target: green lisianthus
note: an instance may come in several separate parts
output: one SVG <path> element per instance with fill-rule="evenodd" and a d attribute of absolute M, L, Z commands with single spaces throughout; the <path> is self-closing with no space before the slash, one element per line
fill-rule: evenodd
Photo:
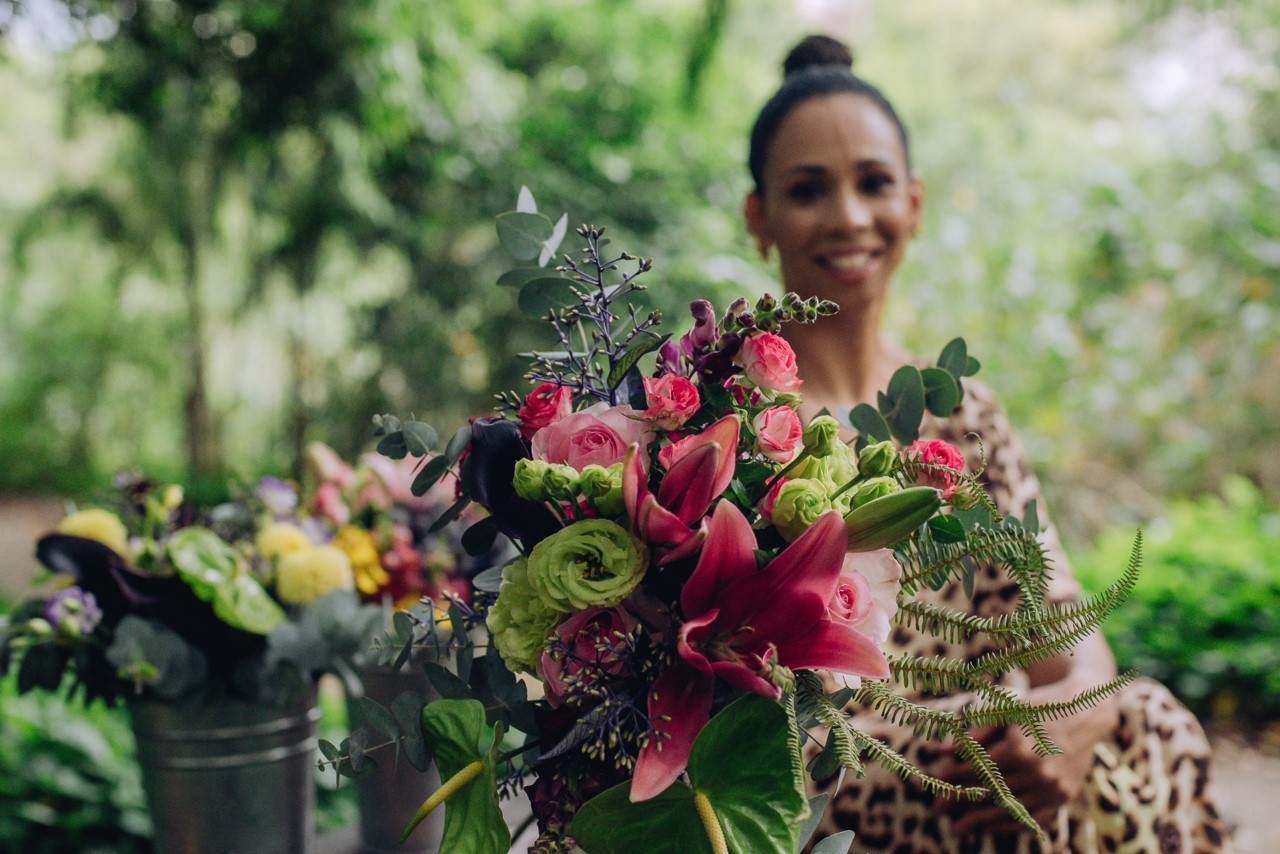
<path fill-rule="evenodd" d="M 815 478 L 798 478 L 789 481 L 780 489 L 772 510 L 771 521 L 786 540 L 793 542 L 823 514 L 832 508 L 829 489 L 823 481 Z"/>
<path fill-rule="evenodd" d="M 803 431 L 803 441 L 804 447 L 814 458 L 824 458 L 836 452 L 837 446 L 844 445 L 840 440 L 840 423 L 830 415 L 821 415 L 814 418 Z"/>
<path fill-rule="evenodd" d="M 858 469 L 864 476 L 873 477 L 886 475 L 897 462 L 897 452 L 892 442 L 886 440 L 866 446 L 860 453 L 858 461 Z"/>
<path fill-rule="evenodd" d="M 513 488 L 520 497 L 534 501 L 545 501 L 549 497 L 545 485 L 545 478 L 550 466 L 544 461 L 529 459 L 517 460 L 513 476 Z"/>
<path fill-rule="evenodd" d="M 549 606 L 529 582 L 528 560 L 522 557 L 504 568 L 498 598 L 488 611 L 487 624 L 492 633 L 494 642 L 507 667 L 514 672 L 526 671 L 533 672 L 547 638 L 563 618 L 564 613 Z"/>
<path fill-rule="evenodd" d="M 648 547 L 615 522 L 603 519 L 593 519 L 574 523 L 540 542 L 530 554 L 528 574 L 532 586 L 549 606 L 564 611 L 575 611 L 593 607 L 612 607 L 625 599 L 641 580 L 649 567 Z"/>
<path fill-rule="evenodd" d="M 873 477 L 852 489 L 850 493 L 849 510 L 858 508 L 878 498 L 886 496 L 901 490 L 901 485 L 891 477 Z"/>
<path fill-rule="evenodd" d="M 622 463 L 616 463 L 607 468 L 596 464 L 587 465 L 581 472 L 579 486 L 592 508 L 605 517 L 618 517 L 626 510 L 622 492 Z"/>

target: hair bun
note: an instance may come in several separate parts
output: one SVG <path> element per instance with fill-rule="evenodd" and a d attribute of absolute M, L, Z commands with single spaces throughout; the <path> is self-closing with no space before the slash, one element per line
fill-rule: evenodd
<path fill-rule="evenodd" d="M 851 71 L 853 64 L 853 56 L 849 47 L 837 39 L 824 35 L 810 35 L 797 44 L 789 53 L 783 63 L 784 76 L 788 77 L 809 68 L 822 67 L 838 67 Z"/>

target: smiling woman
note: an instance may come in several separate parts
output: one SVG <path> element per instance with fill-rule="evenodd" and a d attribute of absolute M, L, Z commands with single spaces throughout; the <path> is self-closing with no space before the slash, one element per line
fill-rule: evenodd
<path fill-rule="evenodd" d="M 761 112 L 751 136 L 750 168 L 756 185 L 745 200 L 745 218 L 763 256 L 777 248 L 784 290 L 840 304 L 840 313 L 826 323 L 787 328 L 804 388 L 803 412 L 840 411 L 874 400 L 900 364 L 920 361 L 884 340 L 880 330 L 894 275 L 921 221 L 924 182 L 912 171 L 906 129 L 880 91 L 851 73 L 849 51 L 832 39 L 811 36 L 788 56 L 786 81 Z M 836 790 L 817 836 L 853 829 L 863 850 L 929 852 L 1090 852 L 1098 850 L 1222 851 L 1230 845 L 1209 788 L 1209 749 L 1197 722 L 1161 685 L 1141 679 L 1109 701 L 1044 726 L 1062 753 L 1043 757 L 1018 727 L 975 730 L 1016 795 L 1049 835 L 1040 841 L 996 805 L 940 802 L 910 782 L 877 768 Z M 927 419 L 921 439 L 944 439 L 962 448 L 970 473 L 981 474 L 1002 515 L 1034 520 L 1040 488 L 991 391 L 966 380 L 964 401 L 949 419 Z M 1035 705 L 1067 703 L 1115 677 L 1115 666 L 1107 643 L 1097 634 L 1085 638 L 1074 651 L 998 677 L 998 686 Z M 978 566 L 972 592 L 955 580 L 923 600 L 985 617 L 1005 615 L 1015 607 L 1020 591 L 1001 565 Z M 925 771 L 954 783 L 973 785 L 978 780 L 945 745 L 942 751 L 869 711 L 857 723 Z M 889 642 L 899 652 L 971 661 L 994 650 L 988 643 L 964 636 L 943 644 L 905 622 L 894 627 Z M 1043 542 L 1057 570 L 1047 592 L 1050 604 L 1078 602 L 1081 595 L 1049 524 Z M 956 709 L 974 696 L 916 693 L 912 699 Z"/>

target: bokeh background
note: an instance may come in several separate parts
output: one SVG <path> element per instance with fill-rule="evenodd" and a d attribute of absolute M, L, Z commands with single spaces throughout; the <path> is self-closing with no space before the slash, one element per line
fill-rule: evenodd
<path fill-rule="evenodd" d="M 648 297 L 678 329 L 688 300 L 776 291 L 773 271 L 755 258 L 741 218 L 747 134 L 757 108 L 779 83 L 781 57 L 802 34 L 828 31 L 854 46 L 857 71 L 882 87 L 904 115 L 927 190 L 927 222 L 899 276 L 890 333 L 925 355 L 963 334 L 1023 436 L 1080 576 L 1099 587 L 1120 572 L 1136 528 L 1147 531 L 1147 571 L 1135 596 L 1108 629 L 1121 660 L 1169 682 L 1205 719 L 1242 729 L 1256 746 L 1280 741 L 1280 6 L 1223 0 L 911 0 L 432 0 L 0 0 L 0 515 L 31 526 L 43 508 L 101 496 L 124 468 L 183 483 L 191 495 L 211 500 L 263 473 L 299 473 L 302 444 L 319 438 L 349 457 L 371 445 L 373 413 L 410 413 L 445 426 L 490 408 L 495 390 L 523 388 L 523 353 L 549 340 L 494 280 L 506 267 L 492 223 L 527 185 L 545 214 L 609 226 L 618 247 L 655 259 Z M 31 571 L 24 530 L 1 539 L 11 601 Z"/>

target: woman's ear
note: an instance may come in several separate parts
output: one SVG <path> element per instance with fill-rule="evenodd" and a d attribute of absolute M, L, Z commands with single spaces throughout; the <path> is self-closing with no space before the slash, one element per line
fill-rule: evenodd
<path fill-rule="evenodd" d="M 744 216 L 748 229 L 755 239 L 757 249 L 762 259 L 767 260 L 772 241 L 768 236 L 763 207 L 763 201 L 758 191 L 754 190 L 747 194 L 744 201 Z"/>
<path fill-rule="evenodd" d="M 923 213 L 925 197 L 925 186 L 922 177 L 917 173 L 913 173 L 908 187 L 909 201 L 911 211 L 910 234 L 913 238 L 918 234 L 923 222 Z"/>

